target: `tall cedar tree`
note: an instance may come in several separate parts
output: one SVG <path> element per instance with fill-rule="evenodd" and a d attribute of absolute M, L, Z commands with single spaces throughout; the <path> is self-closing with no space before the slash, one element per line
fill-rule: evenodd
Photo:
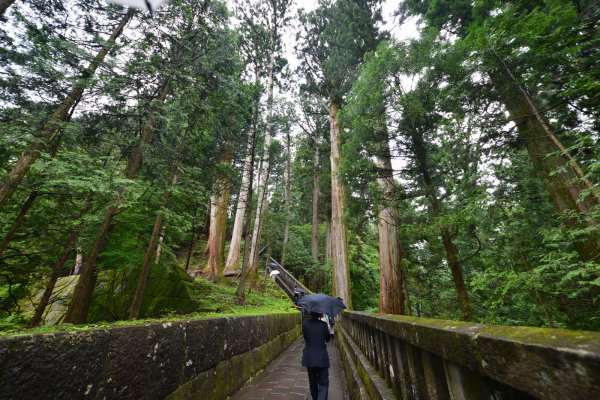
<path fill-rule="evenodd" d="M 350 309 L 352 304 L 350 291 L 348 246 L 344 186 L 340 175 L 341 148 L 341 135 L 338 114 L 343 98 L 356 78 L 358 65 L 362 62 L 365 53 L 375 49 L 383 36 L 377 29 L 377 24 L 382 20 L 379 0 L 371 1 L 356 1 L 325 1 L 314 11 L 308 13 L 300 12 L 300 18 L 304 31 L 299 34 L 298 50 L 302 60 L 301 70 L 304 74 L 306 79 L 304 90 L 318 94 L 326 98 L 330 126 L 331 162 L 332 222 L 331 244 L 333 284 L 333 294 L 341 298 Z"/>

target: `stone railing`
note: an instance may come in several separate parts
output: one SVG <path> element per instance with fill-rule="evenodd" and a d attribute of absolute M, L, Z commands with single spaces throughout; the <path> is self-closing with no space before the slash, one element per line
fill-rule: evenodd
<path fill-rule="evenodd" d="M 226 399 L 266 365 L 300 335 L 301 313 L 216 318 L 91 330 L 18 336 L 0 340 L 0 399 Z"/>
<path fill-rule="evenodd" d="M 354 312 L 344 312 L 336 330 L 341 355 L 348 380 L 352 399 L 483 399 L 595 399 L 600 397 L 600 333 L 554 329 L 498 326 L 400 316 Z"/>

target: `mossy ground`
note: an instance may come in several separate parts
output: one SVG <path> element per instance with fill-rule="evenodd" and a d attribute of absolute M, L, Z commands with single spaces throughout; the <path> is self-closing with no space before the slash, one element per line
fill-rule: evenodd
<path fill-rule="evenodd" d="M 195 294 L 198 306 L 194 312 L 188 313 L 169 312 L 153 318 L 148 318 L 131 321 L 101 322 L 91 324 L 79 325 L 62 324 L 58 325 L 47 325 L 32 329 L 28 329 L 26 325 L 28 321 L 16 318 L 0 321 L 0 337 L 23 334 L 46 333 L 65 331 L 77 331 L 98 328 L 107 328 L 113 326 L 141 325 L 158 322 L 175 321 L 183 321 L 193 319 L 229 316 L 256 315 L 290 312 L 296 312 L 290 300 L 280 288 L 269 279 L 264 280 L 260 279 L 255 287 L 247 286 L 245 301 L 241 305 L 236 295 L 238 283 L 238 278 L 227 278 L 220 284 L 212 283 L 203 278 L 195 277 L 196 287 Z"/>

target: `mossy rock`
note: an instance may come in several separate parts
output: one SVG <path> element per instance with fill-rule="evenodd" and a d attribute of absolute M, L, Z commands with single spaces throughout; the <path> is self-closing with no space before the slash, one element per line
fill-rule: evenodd
<path fill-rule="evenodd" d="M 153 265 L 147 284 L 142 305 L 141 317 L 150 317 L 173 313 L 180 314 L 193 312 L 198 309 L 199 288 L 184 270 L 176 266 L 170 265 Z M 99 273 L 88 316 L 88 324 L 100 321 L 113 321 L 127 318 L 128 310 L 132 300 L 140 269 L 131 271 L 106 270 Z M 60 323 L 64 317 L 75 286 L 80 276 L 68 276 L 58 279 L 52 300 L 45 313 L 43 323 L 47 325 Z M 41 290 L 33 296 L 36 305 L 43 291 Z M 33 307 L 28 308 L 25 313 L 33 315 Z"/>

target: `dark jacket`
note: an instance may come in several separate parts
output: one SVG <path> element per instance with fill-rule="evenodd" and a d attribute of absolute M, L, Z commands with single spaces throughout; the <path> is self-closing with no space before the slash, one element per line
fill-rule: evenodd
<path fill-rule="evenodd" d="M 305 342 L 305 346 L 303 351 L 302 366 L 309 367 L 330 368 L 326 342 L 329 342 L 330 336 L 329 330 L 326 323 L 322 321 L 314 319 L 310 319 L 303 323 L 302 330 Z"/>

